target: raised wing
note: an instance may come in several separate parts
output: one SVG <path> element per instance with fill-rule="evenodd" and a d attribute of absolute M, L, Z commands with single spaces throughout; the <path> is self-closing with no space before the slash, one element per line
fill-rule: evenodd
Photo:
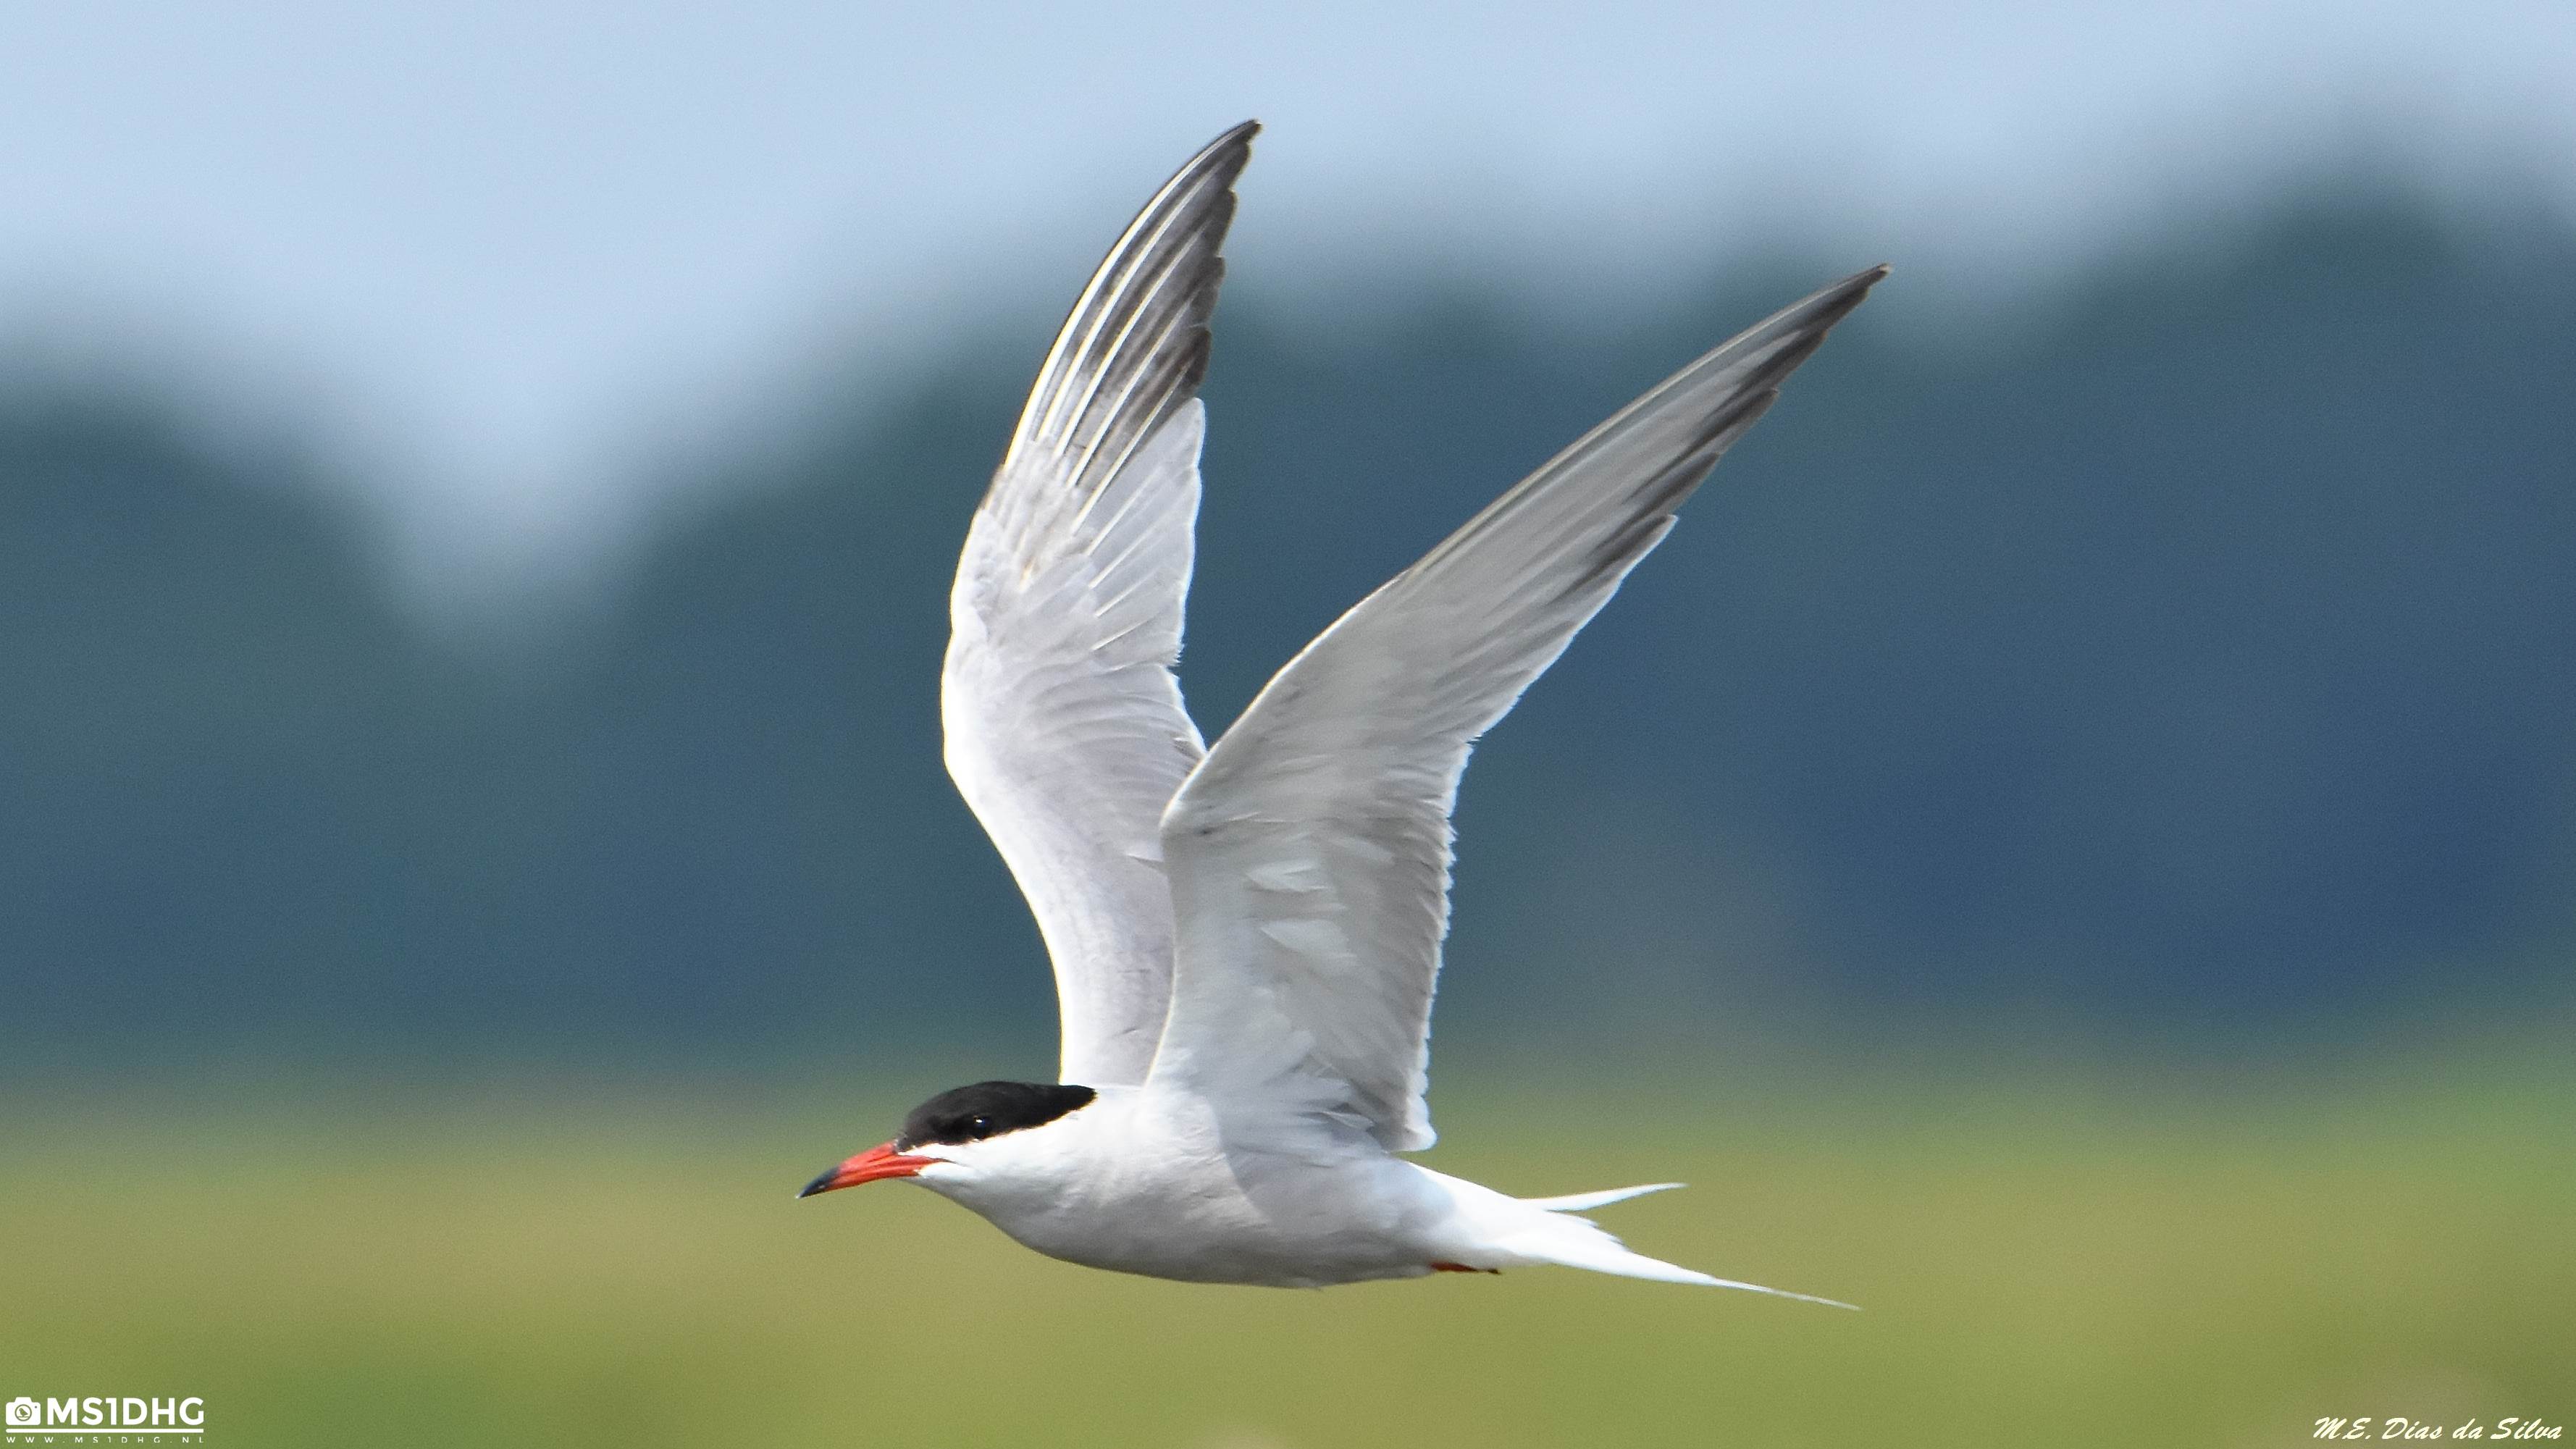
<path fill-rule="evenodd" d="M 1800 301 L 1704 356 L 1587 434 L 1337 621 L 1276 675 L 1184 784 L 1161 824 L 1178 925 L 1172 1008 L 1152 1074 L 1222 1097 L 1292 1094 L 1320 1109 L 1357 1115 L 1388 1150 L 1419 1150 L 1434 1140 L 1426 1104 L 1429 1015 L 1447 921 L 1452 803 L 1473 743 L 1554 659 L 1672 525 L 1674 510 L 1776 397 L 1776 388 L 1885 272 L 1878 267 Z"/>
<path fill-rule="evenodd" d="M 1211 143 L 1157 192 L 1101 264 L 1046 357 L 1012 441 L 969 530 L 954 587 L 942 695 L 946 762 L 953 779 L 1006 861 L 1033 910 L 1054 966 L 1062 1020 L 1061 1079 L 1093 1086 L 1142 1082 L 1161 1029 L 1169 995 L 1172 916 L 1155 827 L 1172 794 L 1205 752 L 1174 678 L 1193 549 L 1209 321 L 1224 269 L 1218 252 L 1234 211 L 1233 186 L 1258 125 L 1243 123 Z"/>

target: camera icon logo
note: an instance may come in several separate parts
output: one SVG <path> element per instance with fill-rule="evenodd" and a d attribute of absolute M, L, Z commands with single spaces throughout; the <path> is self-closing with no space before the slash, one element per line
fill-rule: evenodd
<path fill-rule="evenodd" d="M 37 1401 L 24 1395 L 8 1401 L 5 1412 L 6 1422 L 9 1426 L 34 1426 L 40 1422 L 41 1408 Z"/>

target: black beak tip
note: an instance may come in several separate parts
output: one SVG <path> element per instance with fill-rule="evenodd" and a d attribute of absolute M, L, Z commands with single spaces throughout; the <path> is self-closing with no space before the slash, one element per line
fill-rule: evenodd
<path fill-rule="evenodd" d="M 838 1171 L 837 1166 L 823 1172 L 806 1185 L 797 1195 L 799 1200 L 828 1191 Z"/>

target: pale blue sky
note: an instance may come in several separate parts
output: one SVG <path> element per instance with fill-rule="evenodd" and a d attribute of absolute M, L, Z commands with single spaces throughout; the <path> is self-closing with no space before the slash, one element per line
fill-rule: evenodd
<path fill-rule="evenodd" d="M 1894 259 L 1931 296 L 2029 284 L 2188 209 L 2226 206 L 2359 149 L 2403 184 L 2462 199 L 2536 185 L 2539 203 L 2576 216 L 2576 27 L 2564 3 L 1913 4 L 1494 6 L 1321 2 L 1290 7 L 727 4 L 89 0 L 81 5 L 0 4 L 0 330 L 73 366 L 167 354 L 230 407 L 328 419 L 419 567 L 462 587 L 578 552 L 634 517 L 647 454 L 716 445 L 857 336 L 935 342 L 943 319 L 1024 306 L 1052 315 L 1137 201 L 1200 141 L 1244 115 L 1266 121 L 1233 251 L 1238 287 L 1293 294 L 1406 257 L 1463 258 L 1567 307 L 1634 308 L 1749 244 L 1808 241 L 1842 265 Z"/>

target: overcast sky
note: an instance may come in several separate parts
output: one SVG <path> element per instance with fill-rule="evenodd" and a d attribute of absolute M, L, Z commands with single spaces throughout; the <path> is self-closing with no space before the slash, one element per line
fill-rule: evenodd
<path fill-rule="evenodd" d="M 2224 206 L 2355 154 L 2439 198 L 2537 187 L 2540 204 L 2576 216 L 2576 47 L 2566 4 L 2290 3 L 1927 6 L 1889 3 L 1460 6 L 1332 0 L 1293 6 L 728 4 L 88 0 L 0 8 L 0 351 L 97 364 L 167 357 L 211 388 L 326 421 L 425 571 L 465 581 L 576 552 L 632 516 L 644 454 L 706 445 L 857 336 L 936 346 L 943 320 L 1014 305 L 1059 310 L 1130 210 L 1197 144 L 1245 115 L 1266 121 L 1232 252 L 1237 286 L 1292 294 L 1410 257 L 1459 257 L 1567 306 L 1629 307 L 1753 244 L 1812 243 L 1843 266 L 1895 259 L 1932 291 L 2020 285 L 2193 207 Z"/>

